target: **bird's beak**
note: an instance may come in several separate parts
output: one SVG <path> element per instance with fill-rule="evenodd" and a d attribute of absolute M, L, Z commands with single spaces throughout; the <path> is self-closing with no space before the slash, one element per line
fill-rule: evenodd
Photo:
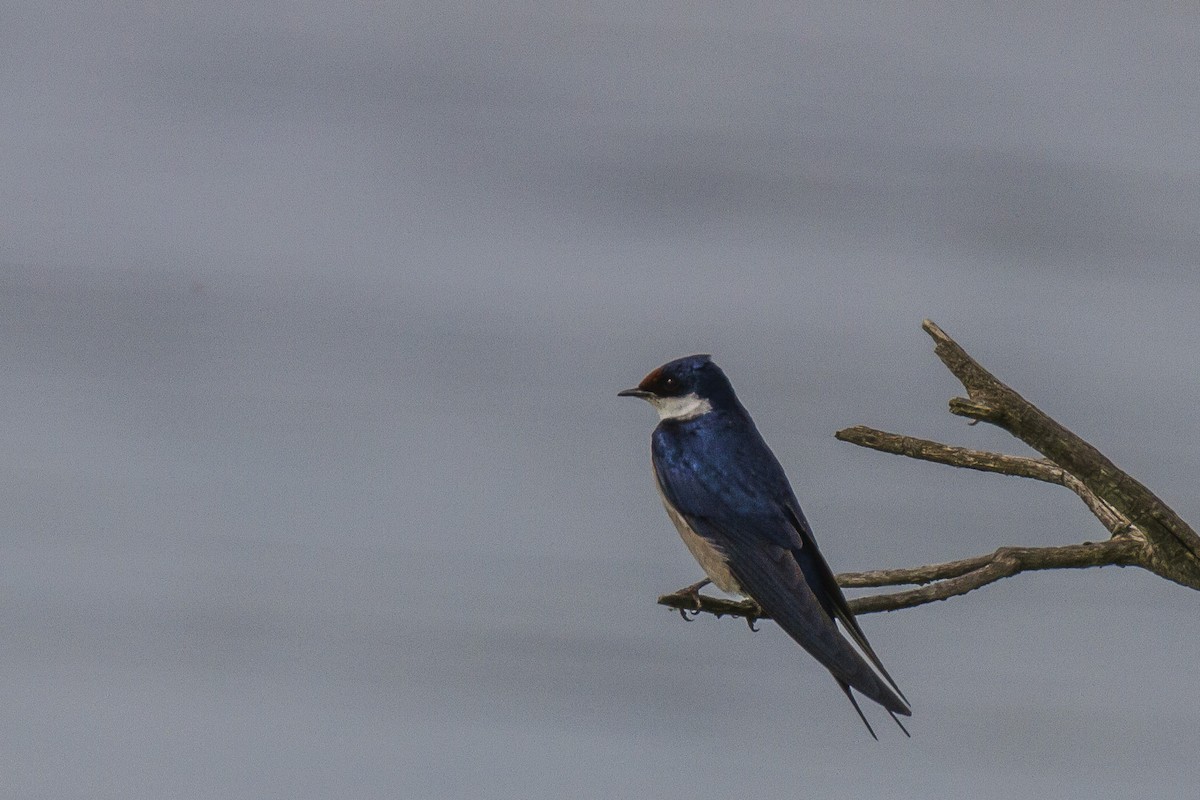
<path fill-rule="evenodd" d="M 618 392 L 618 396 L 625 396 L 636 397 L 644 399 L 651 397 L 653 393 L 637 388 L 633 388 Z"/>

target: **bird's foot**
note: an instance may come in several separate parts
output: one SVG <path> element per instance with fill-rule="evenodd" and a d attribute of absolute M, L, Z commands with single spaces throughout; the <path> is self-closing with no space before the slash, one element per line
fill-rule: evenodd
<path fill-rule="evenodd" d="M 689 611 L 685 609 L 679 609 L 682 618 L 686 621 L 690 622 L 700 613 L 702 606 L 699 593 L 702 588 L 710 584 L 711 580 L 706 578 L 698 582 L 672 593 L 677 596 L 690 597 L 696 609 L 689 618 Z"/>

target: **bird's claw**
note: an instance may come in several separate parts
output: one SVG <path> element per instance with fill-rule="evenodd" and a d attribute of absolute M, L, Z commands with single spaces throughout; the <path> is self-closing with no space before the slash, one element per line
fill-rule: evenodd
<path fill-rule="evenodd" d="M 752 599 L 747 599 L 747 606 L 753 610 L 748 612 L 745 616 L 746 621 L 748 626 L 752 632 L 758 632 L 759 628 L 756 627 L 756 623 L 761 617 L 763 610 L 759 604 Z"/>
<path fill-rule="evenodd" d="M 702 608 L 702 603 L 699 592 L 704 587 L 711 583 L 711 579 L 705 579 L 679 590 L 676 594 L 684 596 L 690 597 L 695 606 L 695 609 L 698 613 Z"/>
<path fill-rule="evenodd" d="M 678 608 L 681 616 L 684 620 L 689 622 L 698 617 L 703 609 L 703 606 L 699 592 L 701 588 L 707 585 L 712 581 L 705 579 L 675 592 L 674 595 L 680 597 L 689 597 L 695 608 L 691 612 L 692 616 L 689 616 L 689 610 L 684 608 Z"/>

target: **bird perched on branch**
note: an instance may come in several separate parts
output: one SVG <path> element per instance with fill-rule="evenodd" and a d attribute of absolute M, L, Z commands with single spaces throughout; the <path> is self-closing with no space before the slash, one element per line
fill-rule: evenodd
<path fill-rule="evenodd" d="M 896 715 L 912 715 L 908 702 L 877 657 L 850 610 L 840 587 L 820 551 L 782 468 L 737 397 L 728 378 L 707 354 L 673 360 L 649 373 L 636 387 L 618 394 L 646 399 L 657 411 L 661 420 L 652 435 L 652 465 L 666 512 L 708 578 L 688 590 L 695 592 L 710 581 L 725 592 L 750 597 L 811 655 L 831 672 L 873 737 L 877 738 L 850 689 L 854 689 L 884 707 L 904 731 Z"/>

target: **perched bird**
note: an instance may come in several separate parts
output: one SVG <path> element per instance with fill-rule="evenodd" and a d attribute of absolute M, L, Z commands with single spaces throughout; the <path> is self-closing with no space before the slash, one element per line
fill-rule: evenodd
<path fill-rule="evenodd" d="M 689 588 L 693 593 L 710 581 L 725 592 L 750 597 L 800 645 L 831 672 L 873 737 L 877 738 L 851 691 L 851 687 L 884 707 L 904 730 L 895 714 L 912 715 L 907 701 L 872 649 L 819 549 L 781 466 L 738 399 L 728 378 L 708 355 L 695 355 L 671 361 L 648 374 L 637 387 L 618 394 L 646 399 L 657 411 L 661 420 L 652 434 L 652 465 L 666 512 L 709 579 Z M 838 621 L 858 650 L 838 631 Z"/>

